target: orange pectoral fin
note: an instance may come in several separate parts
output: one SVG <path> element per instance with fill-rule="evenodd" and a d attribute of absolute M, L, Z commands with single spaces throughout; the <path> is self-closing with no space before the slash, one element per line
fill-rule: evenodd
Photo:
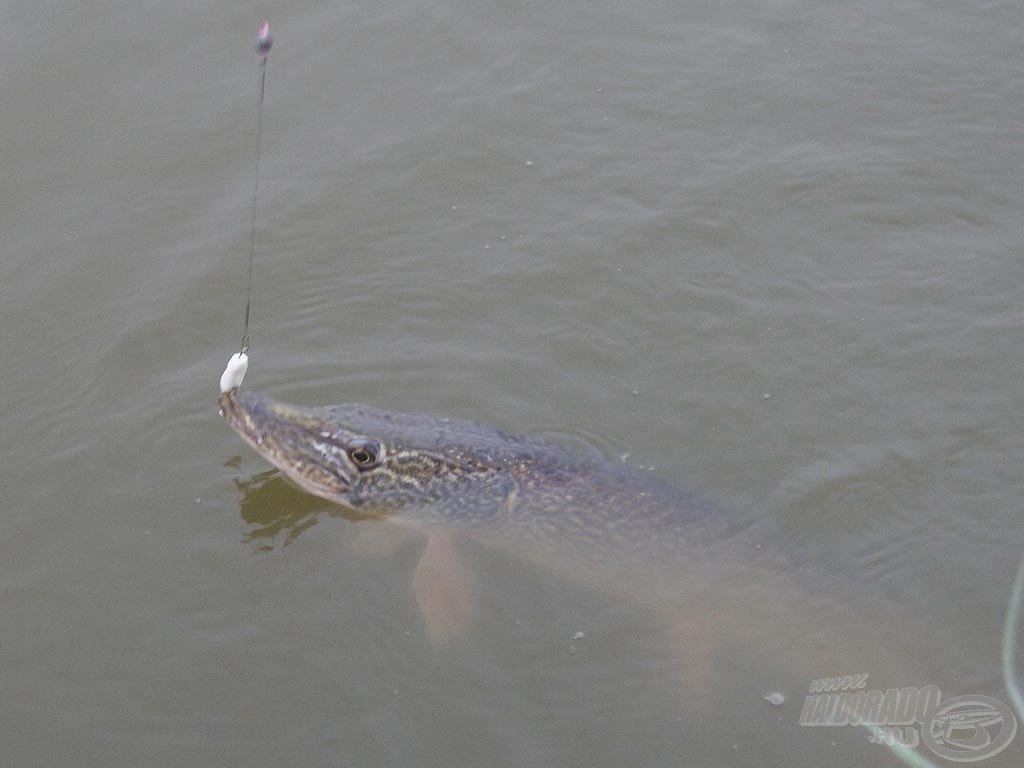
<path fill-rule="evenodd" d="M 425 621 L 429 640 L 436 648 L 460 635 L 468 628 L 475 605 L 475 596 L 470 574 L 452 538 L 443 534 L 433 534 L 429 538 L 414 577 L 413 586 L 418 605 Z"/>

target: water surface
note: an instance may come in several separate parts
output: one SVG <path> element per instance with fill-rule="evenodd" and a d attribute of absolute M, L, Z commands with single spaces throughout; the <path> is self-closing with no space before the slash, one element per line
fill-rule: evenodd
<path fill-rule="evenodd" d="M 1 539 L 0 743 L 7 765 L 382 765 L 602 766 L 894 764 L 863 732 L 797 726 L 805 689 L 791 689 L 778 709 L 748 693 L 772 680 L 755 625 L 708 701 L 692 701 L 674 685 L 666 626 L 642 607 L 614 601 L 513 559 L 469 548 L 482 606 L 474 631 L 440 651 L 430 647 L 410 591 L 418 545 L 374 556 L 356 550 L 359 526 L 276 480 L 216 415 L 216 381 L 241 332 L 255 140 L 255 29 L 269 13 L 276 37 L 267 77 L 250 386 L 304 404 L 349 401 L 456 416 L 582 442 L 709 495 L 723 512 L 772 522 L 771 546 L 821 579 L 824 613 L 847 612 L 854 632 L 880 618 L 896 638 L 875 669 L 818 669 L 816 676 L 869 672 L 878 688 L 936 683 L 947 697 L 981 693 L 1005 700 L 997 652 L 1006 599 L 1021 550 L 1022 221 L 1020 205 L 1024 14 L 1017 3 L 642 3 L 298 3 L 187 9 L 155 2 L 104 2 L 89 8 L 62 2 L 10 4 L 0 31 L 2 200 L 0 207 L 4 535 Z M 828 583 L 844 583 L 862 602 L 828 602 Z M 1020 765 L 1022 740 L 984 765 Z M 713 592 L 721 563 L 690 588 Z M 905 658 L 905 680 L 881 676 Z M 795 621 L 794 645 L 815 629 Z"/>

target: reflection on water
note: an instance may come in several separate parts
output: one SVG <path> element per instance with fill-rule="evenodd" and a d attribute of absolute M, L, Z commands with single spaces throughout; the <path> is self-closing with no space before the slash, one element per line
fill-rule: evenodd
<path fill-rule="evenodd" d="M 256 543 L 258 551 L 273 551 L 280 536 L 282 546 L 290 545 L 297 537 L 317 523 L 320 514 L 357 521 L 367 517 L 302 491 L 294 486 L 275 469 L 270 469 L 243 479 L 237 478 L 233 481 L 240 495 L 240 514 L 244 522 L 251 527 L 243 539 L 248 543 Z M 237 466 L 241 457 L 225 462 L 225 466 Z"/>

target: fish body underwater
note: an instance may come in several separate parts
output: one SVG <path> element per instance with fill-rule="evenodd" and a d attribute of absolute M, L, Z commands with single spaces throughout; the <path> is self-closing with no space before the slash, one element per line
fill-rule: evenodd
<path fill-rule="evenodd" d="M 702 545 L 726 530 L 712 504 L 697 494 L 669 485 L 646 472 L 593 455 L 582 455 L 555 442 L 456 419 L 388 412 L 355 403 L 314 408 L 289 405 L 254 392 L 235 389 L 220 396 L 221 411 L 228 422 L 256 452 L 304 490 L 364 515 L 396 518 L 408 523 L 493 537 L 519 538 L 525 548 L 535 549 L 553 541 L 604 560 L 616 552 L 664 550 L 679 554 L 681 544 Z"/>
<path fill-rule="evenodd" d="M 220 411 L 231 427 L 260 455 L 302 489 L 354 511 L 359 518 L 377 518 L 425 533 L 428 540 L 413 583 L 430 640 L 441 644 L 473 623 L 474 601 L 472 581 L 460 557 L 460 541 L 467 539 L 512 555 L 600 593 L 652 608 L 666 625 L 687 692 L 713 692 L 718 669 L 727 667 L 732 678 L 738 661 L 758 671 L 750 676 L 752 685 L 802 687 L 815 678 L 847 669 L 883 670 L 894 645 L 865 643 L 862 634 L 846 634 L 841 627 L 857 621 L 834 611 L 833 588 L 815 593 L 793 577 L 792 561 L 779 552 L 780 537 L 740 516 L 725 516 L 702 496 L 600 455 L 584 455 L 551 441 L 460 420 L 389 412 L 354 404 L 319 407 L 295 406 L 234 386 L 219 395 Z M 899 661 L 891 669 L 907 670 Z"/>

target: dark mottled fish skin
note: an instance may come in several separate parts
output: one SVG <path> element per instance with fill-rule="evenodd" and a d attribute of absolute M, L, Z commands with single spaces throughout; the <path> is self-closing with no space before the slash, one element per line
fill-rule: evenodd
<path fill-rule="evenodd" d="M 285 404 L 251 391 L 236 389 L 220 396 L 221 410 L 227 421 L 258 453 L 304 489 L 360 512 L 375 512 L 435 526 L 479 532 L 540 551 L 556 546 L 560 553 L 610 561 L 640 549 L 652 555 L 661 551 L 678 556 L 681 548 L 700 547 L 726 535 L 730 531 L 711 504 L 697 494 L 675 487 L 637 469 L 591 456 L 583 457 L 556 443 L 462 420 L 389 412 L 354 404 L 309 408 Z M 369 444 L 383 456 L 378 465 L 362 470 L 349 457 L 353 447 Z"/>
<path fill-rule="evenodd" d="M 848 622 L 835 598 L 844 584 L 815 578 L 809 583 L 785 554 L 790 531 L 766 531 L 764 523 L 723 516 L 705 498 L 619 463 L 577 454 L 556 443 L 459 420 L 388 412 L 357 404 L 310 408 L 288 405 L 253 392 L 234 389 L 220 396 L 221 414 L 257 453 L 305 490 L 355 511 L 360 519 L 377 516 L 426 532 L 428 542 L 413 583 L 431 639 L 453 634 L 451 617 L 470 613 L 472 601 L 455 587 L 466 587 L 455 550 L 446 543 L 455 537 L 472 539 L 590 588 L 653 610 L 668 626 L 681 680 L 691 696 L 716 696 L 716 665 L 748 661 L 752 701 L 761 701 L 760 684 L 799 686 L 830 671 L 851 668 L 906 674 L 908 657 L 892 657 L 898 638 L 882 635 L 886 624 L 872 625 L 870 636 Z"/>

